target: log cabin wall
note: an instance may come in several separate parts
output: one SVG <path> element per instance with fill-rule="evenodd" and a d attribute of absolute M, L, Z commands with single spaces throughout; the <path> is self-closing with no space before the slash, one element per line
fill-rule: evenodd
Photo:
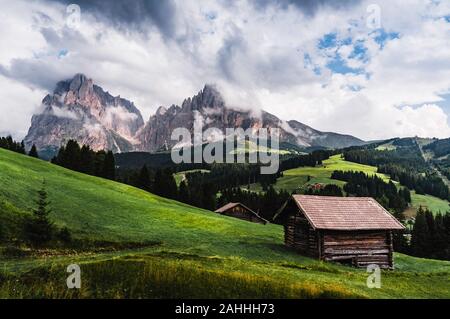
<path fill-rule="evenodd" d="M 337 261 L 351 264 L 358 267 L 366 267 L 370 264 L 376 264 L 383 268 L 393 268 L 392 232 L 383 230 L 365 231 L 339 231 L 323 230 L 321 238 L 320 246 L 322 251 L 320 258 L 327 261 Z"/>
<path fill-rule="evenodd" d="M 292 248 L 304 255 L 319 258 L 318 243 L 318 233 L 313 229 L 304 216 L 296 214 L 289 216 L 284 226 L 285 234 L 285 243 L 287 246 Z"/>

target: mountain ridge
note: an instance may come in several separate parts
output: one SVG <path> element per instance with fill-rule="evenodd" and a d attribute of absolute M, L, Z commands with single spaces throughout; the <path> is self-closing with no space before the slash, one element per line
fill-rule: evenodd
<path fill-rule="evenodd" d="M 239 111 L 228 107 L 221 94 L 214 85 L 208 84 L 194 96 L 186 98 L 180 106 L 173 104 L 169 107 L 161 106 L 145 123 L 139 110 L 134 103 L 119 96 L 114 97 L 83 74 L 76 74 L 72 79 L 58 82 L 53 93 L 45 96 L 42 102 L 43 109 L 40 113 L 33 115 L 28 133 L 24 140 L 28 150 L 34 143 L 39 150 L 57 149 L 70 139 L 76 139 L 79 143 L 88 145 L 95 150 L 107 149 L 117 153 L 134 151 L 157 152 L 163 149 L 170 149 L 177 143 L 171 140 L 172 131 L 176 128 L 185 127 L 192 133 L 195 124 L 202 124 L 204 129 L 212 128 L 217 129 L 218 138 L 222 138 L 226 128 L 280 129 L 280 141 L 303 147 L 314 147 L 339 148 L 364 144 L 365 142 L 351 135 L 318 131 L 296 120 L 285 121 L 263 110 L 258 118 L 249 111 Z M 209 141 L 209 137 L 204 141 Z"/>

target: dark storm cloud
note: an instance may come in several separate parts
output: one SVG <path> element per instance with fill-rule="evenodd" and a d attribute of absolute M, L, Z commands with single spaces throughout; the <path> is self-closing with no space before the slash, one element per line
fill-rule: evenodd
<path fill-rule="evenodd" d="M 255 0 L 256 7 L 264 9 L 266 7 L 270 5 L 277 5 L 285 9 L 289 5 L 293 5 L 306 14 L 311 15 L 315 14 L 318 9 L 322 7 L 329 7 L 339 9 L 358 4 L 362 0 Z"/>
<path fill-rule="evenodd" d="M 157 26 L 165 37 L 172 37 L 175 32 L 175 22 L 176 6 L 173 0 L 84 0 L 53 0 L 67 5 L 74 3 L 79 5 L 82 11 L 88 11 L 100 19 L 105 20 L 115 26 L 122 29 L 127 30 L 131 29 L 140 31 L 144 31 L 149 23 L 150 24 Z"/>

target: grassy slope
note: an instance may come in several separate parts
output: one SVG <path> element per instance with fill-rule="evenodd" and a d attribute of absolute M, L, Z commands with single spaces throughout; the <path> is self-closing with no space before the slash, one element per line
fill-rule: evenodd
<path fill-rule="evenodd" d="M 414 216 L 417 209 L 421 206 L 430 210 L 434 213 L 444 213 L 450 211 L 449 202 L 433 196 L 429 195 L 423 195 L 417 194 L 413 191 L 411 194 L 412 200 L 412 209 L 407 210 L 406 215 L 409 216 Z"/>
<path fill-rule="evenodd" d="M 370 175 L 376 174 L 386 181 L 390 179 L 388 175 L 377 173 L 377 168 L 373 166 L 359 164 L 343 160 L 340 155 L 336 155 L 325 161 L 321 167 L 301 167 L 285 171 L 283 177 L 279 178 L 274 187 L 278 190 L 284 189 L 290 192 L 314 183 L 331 184 L 335 184 L 342 187 L 345 182 L 329 178 L 334 170 L 353 171 L 362 171 Z M 417 209 L 421 206 L 426 207 L 435 213 L 441 212 L 445 212 L 449 210 L 449 202 L 430 195 L 419 195 L 412 191 L 412 207 L 406 211 L 406 216 L 414 216 Z M 263 188 L 258 184 L 253 184 L 249 186 L 251 190 L 261 192 Z M 310 175 L 310 182 L 306 181 Z"/>
<path fill-rule="evenodd" d="M 172 282 L 168 269 L 183 276 L 183 267 L 217 278 L 222 278 L 221 282 L 234 282 L 245 283 L 247 289 L 253 289 L 262 281 L 271 282 L 252 295 L 258 296 L 265 289 L 273 296 L 285 296 L 274 293 L 274 287 L 294 289 L 287 296 L 321 296 L 320 292 L 328 292 L 323 295 L 379 297 L 450 297 L 446 282 L 450 273 L 450 262 L 422 260 L 400 255 L 397 261 L 400 271 L 383 273 L 383 288 L 378 290 L 368 289 L 365 284 L 367 275 L 364 271 L 320 262 L 300 256 L 284 247 L 282 227 L 275 225 L 260 225 L 222 216 L 155 196 L 129 186 L 77 173 L 34 159 L 0 149 L 0 209 L 0 219 L 10 218 L 30 209 L 43 177 L 46 181 L 53 209 L 52 218 L 60 225 L 66 225 L 79 237 L 120 241 L 155 241 L 162 242 L 161 246 L 132 251 L 12 260 L 0 260 L 0 270 L 16 273 L 39 266 L 54 264 L 51 269 L 60 269 L 64 274 L 64 265 L 75 262 L 85 263 L 97 275 L 105 261 L 113 269 L 130 269 L 148 267 L 159 270 L 156 274 L 150 272 L 134 273 L 119 280 L 125 282 L 135 275 L 140 286 L 152 275 L 155 281 L 166 284 Z M 0 291 L 0 298 L 10 296 L 3 287 Z M 224 296 L 230 293 L 229 288 L 223 290 Z M 204 284 L 211 286 L 215 280 L 211 280 Z M 156 296 L 165 296 L 163 291 Z M 220 294 L 220 289 L 214 293 Z"/>
<path fill-rule="evenodd" d="M 333 171 L 337 170 L 348 171 L 362 171 L 370 175 L 376 174 L 385 180 L 389 180 L 389 176 L 377 173 L 376 167 L 350 162 L 343 160 L 340 155 L 335 155 L 324 161 L 322 166 L 314 167 L 300 167 L 283 172 L 283 177 L 279 178 L 275 186 L 275 189 L 284 189 L 291 192 L 301 187 L 303 187 L 309 184 L 319 183 L 328 184 L 334 184 L 342 186 L 346 183 L 342 181 L 336 180 L 330 178 Z M 251 185 L 251 190 L 258 191 L 263 191 L 259 185 Z M 308 176 L 312 179 L 308 182 Z"/>

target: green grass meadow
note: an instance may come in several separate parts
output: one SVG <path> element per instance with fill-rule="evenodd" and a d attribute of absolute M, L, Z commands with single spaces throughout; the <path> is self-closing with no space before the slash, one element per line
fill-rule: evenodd
<path fill-rule="evenodd" d="M 59 226 L 68 226 L 75 238 L 102 241 L 155 243 L 147 247 L 106 251 L 43 251 L 27 257 L 7 257 L 0 254 L 0 298 L 296 298 L 450 298 L 450 262 L 421 259 L 395 254 L 396 271 L 382 271 L 382 289 L 369 289 L 366 284 L 368 274 L 363 270 L 319 261 L 301 256 L 283 245 L 283 227 L 274 224 L 260 225 L 220 215 L 156 196 L 130 186 L 74 172 L 39 160 L 0 149 L 0 223 L 11 232 L 18 231 L 14 223 L 31 210 L 44 178 L 52 207 L 51 219 Z M 66 286 L 66 267 L 73 263 L 80 264 L 82 271 L 82 289 L 69 291 Z M 323 163 L 330 172 L 340 166 L 349 165 L 338 160 Z"/>
<path fill-rule="evenodd" d="M 303 188 L 309 185 L 317 183 L 328 184 L 334 184 L 342 187 L 346 183 L 338 180 L 331 179 L 332 172 L 336 170 L 347 171 L 362 171 L 369 175 L 377 175 L 385 181 L 390 180 L 388 175 L 377 173 L 377 168 L 372 166 L 345 161 L 340 154 L 329 157 L 331 158 L 323 161 L 323 165 L 314 167 L 301 167 L 284 171 L 283 176 L 279 178 L 274 186 L 277 191 L 283 189 L 291 192 Z M 250 190 L 259 192 L 263 190 L 259 184 L 250 184 Z"/>

